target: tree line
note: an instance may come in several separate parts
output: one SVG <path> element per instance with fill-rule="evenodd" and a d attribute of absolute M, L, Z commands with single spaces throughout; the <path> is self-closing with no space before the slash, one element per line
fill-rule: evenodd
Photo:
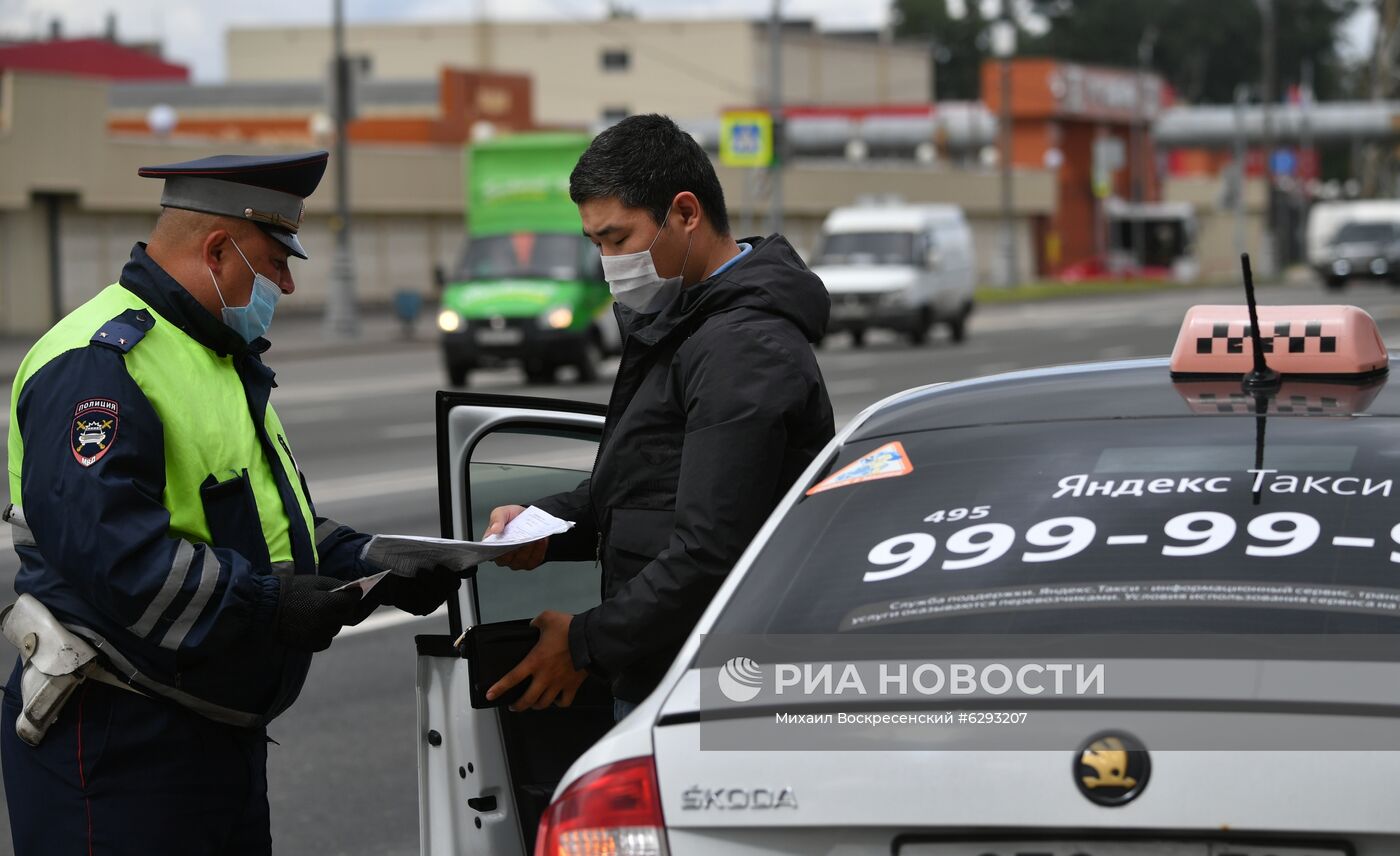
<path fill-rule="evenodd" d="M 1181 101 L 1199 104 L 1232 102 L 1239 85 L 1251 87 L 1252 100 L 1258 100 L 1263 58 L 1263 13 L 1259 0 L 938 0 L 892 0 L 896 36 L 931 44 L 937 100 L 975 100 L 980 98 L 980 67 L 991 54 L 989 26 L 998 15 L 1001 2 L 1012 2 L 1018 33 L 1017 56 L 1054 58 L 1091 64 L 1137 68 L 1144 40 L 1150 43 L 1150 67 L 1171 84 Z M 1370 59 L 1349 60 L 1340 49 L 1342 24 L 1363 5 L 1363 0 L 1274 0 L 1275 92 L 1280 98 L 1310 75 L 1317 100 L 1366 97 Z"/>

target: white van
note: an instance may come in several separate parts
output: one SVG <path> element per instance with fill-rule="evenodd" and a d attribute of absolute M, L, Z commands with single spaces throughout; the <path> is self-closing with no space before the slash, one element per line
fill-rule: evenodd
<path fill-rule="evenodd" d="M 828 332 L 849 331 L 854 346 L 863 346 L 867 329 L 879 327 L 901 332 L 915 345 L 924 343 L 934 324 L 946 324 L 953 342 L 963 342 L 972 305 L 976 271 L 972 236 L 961 207 L 950 205 L 874 204 L 837 208 L 829 214 L 823 226 L 822 247 L 812 269 L 824 281 L 832 300 Z"/>
<path fill-rule="evenodd" d="M 1325 277 L 1328 267 L 1334 260 L 1333 241 L 1341 227 L 1348 223 L 1400 223 L 1400 200 L 1346 200 L 1316 203 L 1310 208 L 1306 229 L 1306 242 L 1307 262 Z"/>

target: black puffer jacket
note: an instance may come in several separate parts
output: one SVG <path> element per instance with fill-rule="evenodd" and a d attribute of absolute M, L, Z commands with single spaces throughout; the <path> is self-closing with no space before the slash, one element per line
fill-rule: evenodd
<path fill-rule="evenodd" d="M 730 269 L 688 288 L 661 312 L 647 317 L 618 309 L 626 338 L 593 476 L 571 492 L 541 499 L 535 505 L 579 525 L 551 541 L 549 559 L 601 558 L 603 602 L 575 617 L 569 633 L 573 661 L 611 680 L 616 697 L 638 702 L 652 691 L 734 563 L 792 482 L 833 436 L 833 410 L 810 343 L 824 334 L 829 312 L 828 292 L 784 238 L 746 239 L 754 248 Z"/>

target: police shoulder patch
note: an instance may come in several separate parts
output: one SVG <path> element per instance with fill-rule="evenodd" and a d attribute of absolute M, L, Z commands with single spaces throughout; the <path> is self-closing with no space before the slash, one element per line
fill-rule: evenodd
<path fill-rule="evenodd" d="M 119 405 L 114 399 L 92 398 L 78 402 L 70 428 L 70 438 L 73 454 L 78 463 L 84 467 L 91 467 L 105 456 L 115 442 L 119 423 Z"/>
<path fill-rule="evenodd" d="M 154 320 L 151 311 L 144 309 L 128 309 L 104 324 L 90 339 L 90 343 L 107 346 L 123 353 L 129 352 L 154 327 Z"/>

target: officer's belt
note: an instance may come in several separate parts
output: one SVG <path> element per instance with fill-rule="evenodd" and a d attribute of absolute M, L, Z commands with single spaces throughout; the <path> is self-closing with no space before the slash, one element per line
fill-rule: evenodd
<path fill-rule="evenodd" d="M 13 529 L 12 540 L 15 546 L 36 546 L 36 542 L 20 507 L 10 504 L 0 515 L 0 519 L 10 524 Z M 83 671 L 85 677 L 141 695 L 146 695 L 94 660 L 85 663 Z M 25 652 L 21 633 L 21 640 L 11 639 L 12 643 L 21 649 L 22 656 L 27 660 L 34 652 Z M 8 608 L 4 613 L 0 613 L 0 625 L 3 625 L 4 619 L 8 614 Z M 83 640 L 74 637 L 80 644 Z"/>
<path fill-rule="evenodd" d="M 259 715 L 215 704 L 148 678 L 143 675 L 112 646 L 96 633 L 86 627 L 72 626 L 64 629 L 95 650 L 101 649 L 104 657 L 121 673 L 112 671 L 96 660 L 89 660 L 83 677 L 122 688 L 140 695 L 162 697 L 213 721 L 242 728 L 254 727 L 264 724 L 264 719 Z M 20 508 L 11 504 L 0 515 L 0 519 L 13 526 L 13 540 L 16 546 L 35 546 L 35 541 Z M 12 640 L 16 646 L 23 650 L 20 641 Z M 122 674 L 129 675 L 130 681 L 123 678 Z M 279 564 L 274 564 L 274 571 L 279 569 Z M 289 569 L 295 566 L 291 563 L 287 563 Z"/>
<path fill-rule="evenodd" d="M 23 664 L 20 678 L 21 710 L 16 719 L 16 734 L 28 745 L 37 746 L 58 717 L 75 690 L 85 680 L 94 680 L 144 695 L 105 669 L 97 659 L 97 649 L 63 626 L 38 599 L 23 593 L 16 602 L 0 613 L 0 632 L 20 649 Z"/>

